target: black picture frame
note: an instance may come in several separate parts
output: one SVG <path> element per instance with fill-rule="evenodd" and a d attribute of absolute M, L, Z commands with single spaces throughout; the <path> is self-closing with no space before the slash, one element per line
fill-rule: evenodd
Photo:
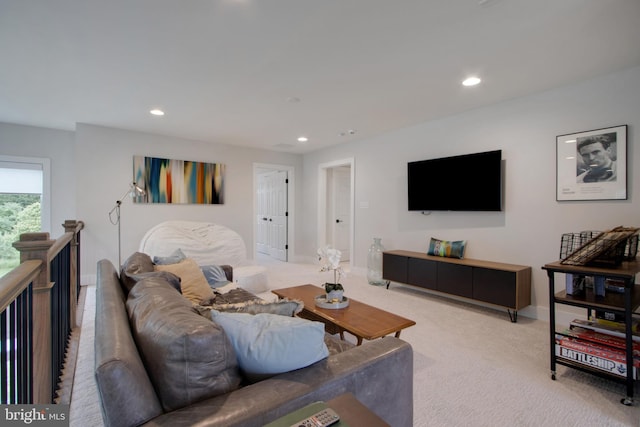
<path fill-rule="evenodd" d="M 556 136 L 556 201 L 624 200 L 628 199 L 627 186 L 627 124 L 611 127 Z"/>

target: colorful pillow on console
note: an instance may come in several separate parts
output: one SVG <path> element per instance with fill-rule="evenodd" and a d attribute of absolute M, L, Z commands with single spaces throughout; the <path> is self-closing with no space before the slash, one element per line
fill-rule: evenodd
<path fill-rule="evenodd" d="M 158 271 L 167 271 L 172 273 L 181 278 L 181 289 L 183 296 L 190 300 L 193 304 L 198 304 L 204 299 L 213 295 L 213 291 L 207 282 L 203 273 L 195 261 L 191 258 L 187 258 L 176 264 L 160 265 L 156 265 L 155 268 Z"/>
<path fill-rule="evenodd" d="M 464 253 L 466 245 L 466 240 L 456 241 L 448 241 L 432 238 L 431 238 L 427 254 L 429 255 L 445 257 L 457 258 L 461 259 L 464 257 Z"/>

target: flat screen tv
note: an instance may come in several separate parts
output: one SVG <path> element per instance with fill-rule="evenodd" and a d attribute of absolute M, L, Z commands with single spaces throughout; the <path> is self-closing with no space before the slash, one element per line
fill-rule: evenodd
<path fill-rule="evenodd" d="M 502 177 L 501 150 L 492 151 L 419 161 L 408 162 L 408 211 L 502 211 Z"/>

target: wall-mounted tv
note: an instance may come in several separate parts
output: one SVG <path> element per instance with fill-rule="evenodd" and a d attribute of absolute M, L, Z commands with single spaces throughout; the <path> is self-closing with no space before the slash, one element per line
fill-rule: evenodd
<path fill-rule="evenodd" d="M 502 211 L 502 161 L 501 150 L 491 151 L 450 157 L 408 162 L 408 211 Z"/>

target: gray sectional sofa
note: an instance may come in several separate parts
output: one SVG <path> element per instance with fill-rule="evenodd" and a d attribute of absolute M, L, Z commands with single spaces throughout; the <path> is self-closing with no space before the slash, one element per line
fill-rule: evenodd
<path fill-rule="evenodd" d="M 326 401 L 349 391 L 361 402 L 393 427 L 410 427 L 413 423 L 413 355 L 411 346 L 402 340 L 391 337 L 369 342 L 357 347 L 329 335 L 324 337 L 330 352 L 329 356 L 307 367 L 283 373 L 252 383 L 243 378 L 232 347 L 223 329 L 210 319 L 198 314 L 190 302 L 180 294 L 179 285 L 170 274 L 154 274 L 135 264 L 133 274 L 118 273 L 110 261 L 101 259 L 98 264 L 95 330 L 95 376 L 101 400 L 105 424 L 109 426 L 261 426 L 315 401 Z"/>

